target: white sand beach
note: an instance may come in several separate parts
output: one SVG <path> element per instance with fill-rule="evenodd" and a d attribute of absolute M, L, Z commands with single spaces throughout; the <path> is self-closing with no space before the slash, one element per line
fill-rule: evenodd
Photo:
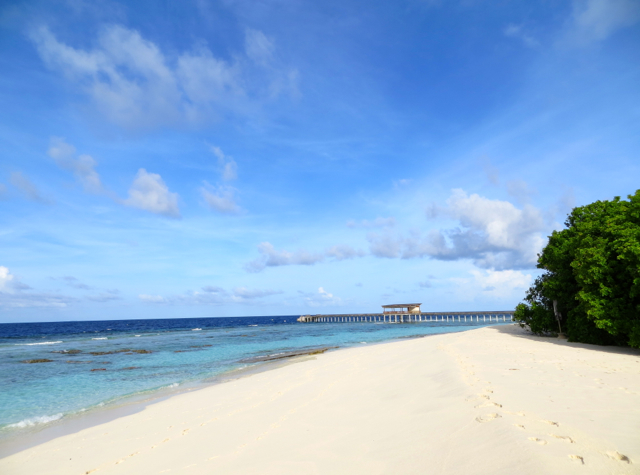
<path fill-rule="evenodd" d="M 46 442 L 0 460 L 1 475 L 161 474 L 465 474 L 640 474 L 640 351 L 570 343 L 562 340 L 529 336 L 516 326 L 509 325 L 341 350 L 301 359 L 279 368 L 176 396 L 148 406 L 143 411 Z"/>

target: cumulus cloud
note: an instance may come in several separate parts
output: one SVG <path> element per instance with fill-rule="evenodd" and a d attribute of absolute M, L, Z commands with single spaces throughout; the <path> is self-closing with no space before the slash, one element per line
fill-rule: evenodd
<path fill-rule="evenodd" d="M 323 252 L 312 252 L 305 250 L 298 250 L 294 252 L 283 250 L 276 250 L 272 244 L 268 242 L 264 242 L 258 245 L 259 257 L 245 265 L 245 269 L 249 272 L 260 272 L 267 267 L 274 267 L 296 265 L 313 265 L 323 261 L 327 258 L 340 261 L 364 256 L 365 252 L 353 248 L 347 245 L 337 245 L 329 248 Z"/>
<path fill-rule="evenodd" d="M 98 194 L 104 191 L 99 175 L 95 169 L 97 162 L 89 155 L 81 155 L 75 159 L 76 151 L 75 147 L 65 142 L 64 138 L 58 137 L 52 137 L 50 143 L 48 154 L 56 163 L 62 169 L 72 172 L 76 178 L 82 185 L 86 192 Z"/>
<path fill-rule="evenodd" d="M 568 37 L 575 43 L 582 44 L 605 39 L 618 30 L 634 25 L 640 21 L 640 3 L 636 0 L 574 0 L 574 7 L 572 21 L 572 28 Z"/>
<path fill-rule="evenodd" d="M 445 206 L 438 211 L 459 222 L 459 227 L 447 230 L 431 230 L 425 234 L 414 232 L 407 236 L 386 232 L 369 234 L 370 251 L 374 256 L 389 258 L 410 258 L 427 256 L 442 260 L 472 259 L 475 265 L 482 268 L 506 269 L 527 268 L 534 267 L 537 260 L 537 254 L 542 248 L 545 241 L 542 235 L 545 225 L 542 213 L 535 207 L 526 204 L 521 210 L 508 201 L 486 199 L 476 194 L 468 195 L 462 190 L 458 189 L 453 191 Z"/>
<path fill-rule="evenodd" d="M 27 177 L 20 172 L 13 172 L 10 176 L 10 180 L 11 184 L 15 187 L 21 192 L 23 196 L 30 200 L 35 201 L 42 203 L 50 203 L 50 201 L 41 195 L 40 191 L 37 188 Z"/>
<path fill-rule="evenodd" d="M 33 29 L 30 36 L 45 64 L 53 70 L 59 71 L 91 98 L 100 112 L 110 121 L 125 128 L 135 130 L 188 122 L 195 123 L 227 113 L 241 113 L 250 109 L 248 105 L 278 94 L 284 83 L 290 82 L 291 71 L 278 65 L 273 57 L 274 43 L 259 30 L 247 30 L 244 53 L 231 54 L 235 59 L 231 62 L 215 57 L 204 42 L 199 42 L 192 50 L 178 54 L 167 54 L 137 31 L 118 25 L 109 25 L 100 30 L 92 48 L 75 48 L 61 41 L 45 26 Z M 265 83 L 269 96 L 264 95 Z"/>
<path fill-rule="evenodd" d="M 470 270 L 471 277 L 452 278 L 451 280 L 455 285 L 460 298 L 463 300 L 492 299 L 505 299 L 520 298 L 525 290 L 530 286 L 533 279 L 532 275 L 516 270 Z"/>
<path fill-rule="evenodd" d="M 235 201 L 235 194 L 236 190 L 232 187 L 228 186 L 221 186 L 215 187 L 204 181 L 205 186 L 200 189 L 201 195 L 205 202 L 209 207 L 211 209 L 224 214 L 236 214 L 240 213 L 241 209 Z"/>
<path fill-rule="evenodd" d="M 144 169 L 140 168 L 128 192 L 129 198 L 121 202 L 126 205 L 169 217 L 180 218 L 180 212 L 178 206 L 178 194 L 170 191 L 159 174 L 149 173 Z"/>

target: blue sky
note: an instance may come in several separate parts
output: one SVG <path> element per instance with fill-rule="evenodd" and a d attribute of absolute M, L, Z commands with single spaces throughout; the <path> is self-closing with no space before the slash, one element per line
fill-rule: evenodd
<path fill-rule="evenodd" d="M 418 300 L 426 311 L 511 309 L 539 273 L 534 264 L 552 229 L 560 229 L 571 207 L 635 192 L 640 181 L 640 4 L 637 0 L 507 1 L 464 0 L 373 2 L 351 0 L 312 2 L 306 0 L 143 2 L 82 1 L 2 2 L 0 17 L 0 322 L 263 315 L 375 311 L 382 304 Z"/>

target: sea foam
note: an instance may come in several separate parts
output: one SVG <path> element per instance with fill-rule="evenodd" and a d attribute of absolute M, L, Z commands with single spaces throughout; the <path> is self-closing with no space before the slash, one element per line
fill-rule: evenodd
<path fill-rule="evenodd" d="M 59 413 L 54 415 L 29 418 L 13 424 L 10 424 L 6 427 L 15 428 L 20 428 L 33 427 L 39 425 L 46 424 L 57 420 L 63 417 L 63 413 Z"/>
<path fill-rule="evenodd" d="M 63 341 L 50 341 L 46 342 L 29 343 L 21 344 L 16 344 L 16 346 L 25 346 L 44 345 L 49 345 L 63 343 Z"/>

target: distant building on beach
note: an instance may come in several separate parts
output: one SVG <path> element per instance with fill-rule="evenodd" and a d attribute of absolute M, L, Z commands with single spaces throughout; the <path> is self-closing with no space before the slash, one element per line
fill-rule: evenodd
<path fill-rule="evenodd" d="M 421 314 L 421 308 L 420 310 L 421 303 L 407 303 L 405 304 L 398 304 L 382 305 L 383 310 L 383 314 Z"/>

